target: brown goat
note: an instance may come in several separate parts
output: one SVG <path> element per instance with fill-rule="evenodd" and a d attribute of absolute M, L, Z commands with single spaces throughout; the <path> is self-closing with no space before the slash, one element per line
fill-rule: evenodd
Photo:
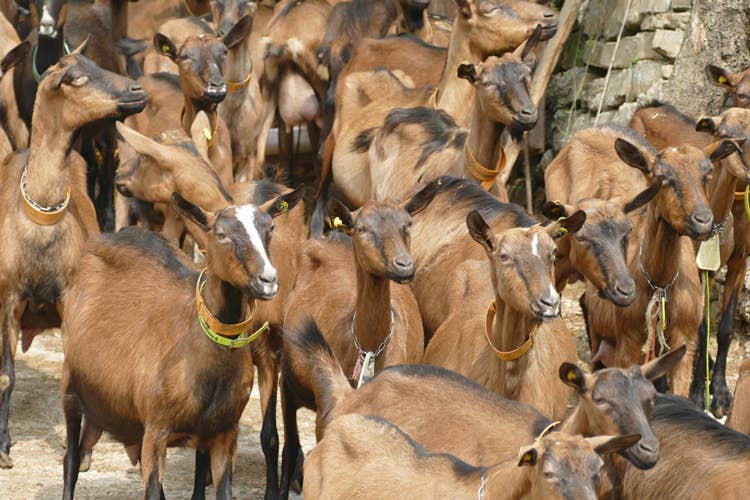
<path fill-rule="evenodd" d="M 647 500 L 670 498 L 710 498 L 720 492 L 722 499 L 740 500 L 746 498 L 750 484 L 750 437 L 727 428 L 704 413 L 687 400 L 678 397 L 658 395 L 652 417 L 652 424 L 661 448 L 661 459 L 651 470 L 638 470 L 631 467 L 624 468 L 623 479 L 615 489 L 616 498 Z"/>
<path fill-rule="evenodd" d="M 415 267 L 409 251 L 411 216 L 424 209 L 434 198 L 436 185 L 430 184 L 401 207 L 370 201 L 353 215 L 339 203 L 334 213 L 351 240 L 322 242 L 312 239 L 301 246 L 299 272 L 294 289 L 286 306 L 285 329 L 299 325 L 310 315 L 321 325 L 331 345 L 355 384 L 372 376 L 374 372 L 395 364 L 420 362 L 424 347 L 424 339 L 418 307 L 411 291 L 405 285 L 414 277 Z M 315 402 L 309 395 L 311 390 L 306 372 L 286 371 L 282 383 L 285 437 L 282 466 L 282 495 L 287 493 L 292 474 L 301 452 L 296 424 L 296 410 L 303 406 L 315 409 Z M 318 299 L 324 294 L 327 298 L 324 303 Z M 393 286 L 392 280 L 401 286 Z"/>
<path fill-rule="evenodd" d="M 741 108 L 750 108 L 750 68 L 740 72 L 734 73 L 715 65 L 710 64 L 706 66 L 706 76 L 713 84 L 730 91 L 733 98 L 733 106 Z"/>
<path fill-rule="evenodd" d="M 305 480 L 303 494 L 305 498 L 347 499 L 355 497 L 364 499 L 397 498 L 513 499 L 526 498 L 539 500 L 572 498 L 589 500 L 597 498 L 600 472 L 605 462 L 598 455 L 617 452 L 631 445 L 639 436 L 583 438 L 553 431 L 520 449 L 518 457 L 487 467 L 474 467 L 449 454 L 431 453 L 396 426 L 386 420 L 358 415 L 347 415 L 333 421 L 326 437 L 313 449 L 305 463 Z"/>
<path fill-rule="evenodd" d="M 431 88 L 420 91 L 408 90 L 396 79 L 383 90 L 383 82 L 373 77 L 372 72 L 352 73 L 338 80 L 335 102 L 336 115 L 323 159 L 323 179 L 330 171 L 336 185 L 352 205 L 359 206 L 370 197 L 371 191 L 368 159 L 366 153 L 378 127 L 382 126 L 384 119 L 392 108 L 431 105 L 448 113 L 461 127 L 469 124 L 471 107 L 465 104 L 473 99 L 474 87 L 465 83 L 453 70 L 466 61 L 476 65 L 492 54 L 500 54 L 514 50 L 527 40 L 538 26 L 542 25 L 542 38 L 546 39 L 554 34 L 558 23 L 554 13 L 546 7 L 520 0 L 483 2 L 480 10 L 475 0 L 460 0 L 460 15 L 456 18 L 440 84 L 434 93 Z"/>
<path fill-rule="evenodd" d="M 163 23 L 171 19 L 186 17 L 201 17 L 211 13 L 211 0 L 161 0 L 157 2 L 145 2 L 141 0 L 127 10 L 127 35 L 135 39 L 151 39 Z"/>
<path fill-rule="evenodd" d="M 432 451 L 450 453 L 467 462 L 485 466 L 513 457 L 520 446 L 534 439 L 543 429 L 551 427 L 552 422 L 531 406 L 497 396 L 475 383 L 449 370 L 425 365 L 405 365 L 386 368 L 371 381 L 356 390 L 352 389 L 337 360 L 314 323 L 308 321 L 302 329 L 285 331 L 286 370 L 306 370 L 320 415 L 316 432 L 319 438 L 327 436 L 327 424 L 342 415 L 350 414 L 373 415 L 390 420 Z M 681 348 L 643 366 L 626 369 L 603 369 L 588 376 L 574 365 L 565 362 L 558 371 L 562 381 L 575 389 L 579 396 L 579 403 L 558 427 L 562 432 L 589 437 L 602 434 L 641 434 L 640 441 L 621 454 L 637 468 L 651 468 L 659 459 L 659 444 L 650 426 L 650 414 L 656 392 L 650 380 L 661 376 L 680 360 L 686 349 Z"/>
<path fill-rule="evenodd" d="M 14 361 L 18 338 L 22 337 L 22 350 L 27 350 L 36 334 L 47 328 L 59 325 L 62 308 L 60 297 L 67 291 L 77 271 L 85 240 L 98 232 L 94 209 L 86 193 L 85 164 L 80 156 L 70 150 L 70 142 L 77 129 L 93 121 L 116 118 L 140 111 L 146 104 L 146 95 L 135 82 L 103 70 L 81 55 L 83 44 L 48 69 L 40 83 L 36 101 L 30 148 L 5 158 L 6 181 L 0 194 L 3 204 L 2 249 L 0 291 L 3 327 L 0 373 L 3 389 L 0 404 L 0 467 L 13 467 L 9 455 L 10 441 L 8 422 L 10 396 L 16 379 Z"/>
<path fill-rule="evenodd" d="M 72 498 L 80 464 L 79 440 L 81 416 L 127 445 L 141 444 L 140 455 L 145 497 L 160 497 L 167 445 L 191 445 L 209 451 L 214 483 L 219 498 L 231 498 L 231 481 L 239 418 L 249 397 L 253 381 L 252 358 L 248 349 L 243 349 L 256 335 L 250 335 L 254 301 L 273 299 L 279 288 L 278 275 L 266 254 L 274 217 L 294 206 L 301 196 L 300 190 L 278 197 L 263 208 L 251 204 L 226 206 L 214 213 L 204 211 L 175 192 L 172 203 L 190 225 L 206 254 L 207 268 L 199 274 L 187 259 L 154 233 L 133 228 L 92 242 L 81 262 L 81 272 L 66 298 L 65 306 L 79 313 L 63 320 L 65 358 L 62 382 L 63 404 L 68 439 L 65 466 L 64 498 Z M 106 377 L 117 361 L 129 366 L 115 377 Z M 145 272 L 154 286 L 142 290 L 132 284 L 143 281 Z M 101 336 L 97 321 L 107 322 L 107 333 Z M 113 308 L 111 300 L 125 303 L 119 305 Z M 91 351 L 98 353 L 92 363 Z"/>
<path fill-rule="evenodd" d="M 726 426 L 738 432 L 750 435 L 750 358 L 744 360 L 739 369 L 739 373 L 734 392 L 733 403 L 726 422 Z"/>
<path fill-rule="evenodd" d="M 26 53 L 22 54 L 16 52 L 15 56 L 10 55 L 14 48 L 19 46 L 21 42 L 13 27 L 4 16 L 0 15 L 0 54 L 4 54 L 4 61 L 2 65 L 0 77 L 0 106 L 4 110 L 0 117 L 0 125 L 5 136 L 4 143 L 0 158 L 4 159 L 11 150 L 28 147 L 29 131 L 21 117 L 18 109 L 13 82 L 12 67 L 26 57 Z M 17 49 L 23 51 L 28 51 L 30 42 L 24 42 L 26 49 Z"/>
<path fill-rule="evenodd" d="M 558 170 L 561 183 L 569 183 L 569 191 L 585 192 L 586 186 L 597 198 L 610 199 L 614 196 L 631 195 L 633 187 L 640 188 L 648 181 L 649 189 L 658 192 L 643 214 L 638 216 L 634 224 L 640 237 L 629 242 L 628 268 L 636 283 L 636 300 L 630 306 L 618 308 L 613 302 L 600 299 L 589 284 L 583 301 L 587 315 L 587 324 L 594 360 L 609 366 L 629 366 L 653 355 L 658 340 L 662 350 L 668 344 L 687 344 L 687 355 L 668 377 L 674 393 L 688 395 L 695 349 L 695 338 L 702 314 L 699 299 L 701 291 L 692 243 L 682 235 L 697 239 L 707 238 L 713 228 L 713 216 L 706 197 L 705 184 L 713 171 L 710 161 L 718 161 L 736 150 L 732 141 L 722 141 L 702 149 L 691 146 L 668 148 L 658 152 L 642 137 L 620 128 L 602 127 L 577 132 L 561 154 L 569 159 L 584 156 L 588 165 L 598 165 L 593 172 L 570 175 L 573 170 L 584 168 L 584 164 L 567 163 Z M 638 169 L 646 176 L 634 185 L 628 183 Z M 664 337 L 657 331 L 663 323 Z M 660 311 L 667 316 L 656 321 Z M 573 178 L 586 181 L 573 183 Z"/>

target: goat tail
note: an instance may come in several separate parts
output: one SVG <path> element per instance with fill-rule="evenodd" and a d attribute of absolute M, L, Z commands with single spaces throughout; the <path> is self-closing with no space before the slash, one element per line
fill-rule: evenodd
<path fill-rule="evenodd" d="M 284 330 L 284 348 L 286 352 L 286 371 L 298 380 L 303 379 L 296 374 L 308 373 L 308 378 L 315 400 L 317 410 L 324 418 L 331 413 L 335 406 L 354 390 L 344 374 L 338 361 L 314 320 L 308 316 L 301 325 L 294 330 Z"/>
<path fill-rule="evenodd" d="M 328 201 L 331 181 L 331 170 L 333 153 L 335 146 L 335 138 L 331 132 L 326 139 L 325 144 L 322 161 L 321 177 L 317 191 L 314 197 L 315 205 L 310 222 L 310 234 L 311 238 L 320 239 L 323 234 L 325 223 L 325 218 L 328 206 Z"/>

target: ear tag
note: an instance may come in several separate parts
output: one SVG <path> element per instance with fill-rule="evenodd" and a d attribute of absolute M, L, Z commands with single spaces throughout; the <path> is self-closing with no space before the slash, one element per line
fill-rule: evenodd
<path fill-rule="evenodd" d="M 282 200 L 278 203 L 277 208 L 281 213 L 286 212 L 288 209 L 288 202 Z"/>
<path fill-rule="evenodd" d="M 566 375 L 567 380 L 571 382 L 575 381 L 577 377 L 576 372 L 573 370 L 569 370 Z"/>
<path fill-rule="evenodd" d="M 374 378 L 375 372 L 375 355 L 371 352 L 366 352 L 363 360 L 360 374 L 357 383 L 357 388 L 359 388 L 365 383 Z"/>
<path fill-rule="evenodd" d="M 332 222 L 332 227 L 335 228 L 341 227 L 343 225 L 343 221 L 337 216 L 336 218 L 335 216 Z"/>
<path fill-rule="evenodd" d="M 165 53 L 165 54 L 170 52 L 170 46 L 166 44 L 163 44 L 161 48 L 163 53 Z"/>
<path fill-rule="evenodd" d="M 718 77 L 718 82 L 722 84 L 726 84 L 727 82 L 727 78 L 724 76 L 722 75 Z"/>
<path fill-rule="evenodd" d="M 719 269 L 721 263 L 720 260 L 720 234 L 716 233 L 706 241 L 701 242 L 696 259 L 696 263 L 699 269 L 707 271 L 715 271 Z"/>
<path fill-rule="evenodd" d="M 569 232 L 566 228 L 562 227 L 561 226 L 558 230 L 558 234 L 561 236 L 564 236 L 568 234 Z"/>
<path fill-rule="evenodd" d="M 210 141 L 212 138 L 212 134 L 210 129 L 206 127 L 207 128 L 203 128 L 202 131 L 207 140 Z"/>

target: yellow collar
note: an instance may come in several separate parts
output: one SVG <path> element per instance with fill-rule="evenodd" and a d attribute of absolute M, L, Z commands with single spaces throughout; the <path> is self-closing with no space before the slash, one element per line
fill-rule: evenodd
<path fill-rule="evenodd" d="M 216 123 L 213 131 L 206 127 L 203 128 L 202 131 L 207 140 L 207 144 L 208 150 L 214 145 L 217 131 L 218 131 L 219 123 L 220 118 L 217 115 L 216 119 Z M 185 111 L 185 109 L 183 106 L 180 117 L 180 122 L 182 123 Z M 209 123 L 210 125 L 210 118 Z"/>
<path fill-rule="evenodd" d="M 251 310 L 247 319 L 239 323 L 231 324 L 226 324 L 217 319 L 210 311 L 206 305 L 201 293 L 202 289 L 205 284 L 204 278 L 207 268 L 203 268 L 196 282 L 195 293 L 196 304 L 199 317 L 201 318 L 212 331 L 224 337 L 235 337 L 247 332 L 253 320 L 256 303 L 254 299 L 251 304 Z"/>
<path fill-rule="evenodd" d="M 435 90 L 430 96 L 428 102 L 428 106 L 434 109 L 438 109 L 437 100 L 439 91 L 439 87 L 435 89 Z"/>
<path fill-rule="evenodd" d="M 510 351 L 501 351 L 494 346 L 491 339 L 491 334 L 496 311 L 496 304 L 494 299 L 489 305 L 486 316 L 485 335 L 489 345 L 493 350 L 498 358 L 504 361 L 514 361 L 524 356 L 529 350 L 533 346 L 535 337 L 538 331 L 538 326 L 534 327 L 529 336 L 529 337 L 522 345 L 515 349 Z"/>
<path fill-rule="evenodd" d="M 66 191 L 66 196 L 63 201 L 52 207 L 42 206 L 30 198 L 26 192 L 26 183 L 27 171 L 28 165 L 23 170 L 19 186 L 20 193 L 22 198 L 24 211 L 28 218 L 37 224 L 48 226 L 54 225 L 62 218 L 69 203 L 70 197 L 70 188 L 68 187 Z"/>
<path fill-rule="evenodd" d="M 233 82 L 226 80 L 225 83 L 226 83 L 228 92 L 236 92 L 241 90 L 245 88 L 249 84 L 252 74 L 253 73 L 249 73 L 242 81 L 238 82 Z"/>
<path fill-rule="evenodd" d="M 494 170 L 489 169 L 481 165 L 475 158 L 471 150 L 468 137 L 465 143 L 465 166 L 470 175 L 480 183 L 485 190 L 489 191 L 494 184 L 497 177 L 505 166 L 506 160 L 506 156 L 503 149 L 500 147 L 500 157 Z"/>

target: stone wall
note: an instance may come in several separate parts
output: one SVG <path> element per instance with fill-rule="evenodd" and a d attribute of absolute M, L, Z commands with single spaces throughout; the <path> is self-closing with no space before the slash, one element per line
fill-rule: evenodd
<path fill-rule="evenodd" d="M 603 92 L 606 73 L 614 52 L 617 37 L 625 17 L 625 24 L 619 46 L 615 56 L 607 90 L 603 100 L 599 124 L 613 122 L 627 125 L 639 105 L 661 99 L 662 86 L 671 74 L 674 60 L 680 49 L 689 18 L 693 0 L 630 0 L 630 7 L 626 15 L 627 0 L 589 0 L 580 15 L 577 31 L 571 34 L 557 72 L 550 81 L 547 96 L 547 111 L 549 117 L 548 142 L 553 149 L 544 156 L 549 159 L 562 147 L 574 131 L 593 126 Z"/>

